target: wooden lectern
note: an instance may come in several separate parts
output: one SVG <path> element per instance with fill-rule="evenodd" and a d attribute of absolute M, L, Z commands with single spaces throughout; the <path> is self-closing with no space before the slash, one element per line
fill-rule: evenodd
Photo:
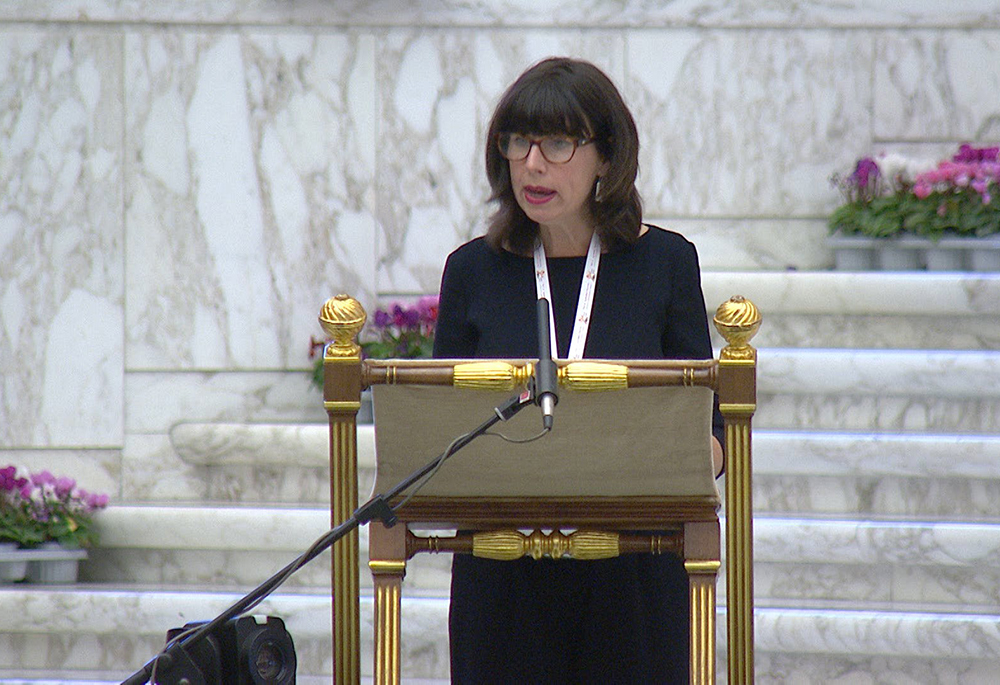
<path fill-rule="evenodd" d="M 748 344 L 761 323 L 755 305 L 737 295 L 718 308 L 714 323 L 727 342 L 718 360 L 560 361 L 558 375 L 561 391 L 554 431 L 534 443 L 510 445 L 490 436 L 478 439 L 448 461 L 398 513 L 399 523 L 390 528 L 372 521 L 369 533 L 369 563 L 375 590 L 375 684 L 400 682 L 400 624 L 401 586 L 408 558 L 419 552 L 470 553 L 488 558 L 513 560 L 526 555 L 599 559 L 626 553 L 675 554 L 683 559 L 691 585 L 691 683 L 715 683 L 716 577 L 720 567 L 719 496 L 712 474 L 710 436 L 713 392 L 718 393 L 725 422 L 727 527 L 728 671 L 729 683 L 753 683 L 753 609 L 751 487 L 751 421 L 756 405 L 756 351 Z M 326 348 L 324 403 L 330 419 L 331 497 L 332 525 L 346 521 L 358 506 L 356 417 L 362 388 L 372 387 L 375 398 L 378 469 L 375 492 L 383 492 L 443 451 L 454 437 L 479 425 L 495 407 L 529 382 L 534 360 L 361 360 L 356 338 L 367 317 L 357 301 L 343 294 L 326 302 L 319 319 L 332 341 Z M 354 684 L 360 682 L 358 539 L 356 532 L 333 545 L 334 682 Z M 520 439 L 539 431 L 538 413 L 528 410 L 497 430 Z M 445 537 L 416 537 L 408 527 L 458 529 L 474 532 Z M 630 533 L 636 530 L 663 531 L 655 535 Z"/>

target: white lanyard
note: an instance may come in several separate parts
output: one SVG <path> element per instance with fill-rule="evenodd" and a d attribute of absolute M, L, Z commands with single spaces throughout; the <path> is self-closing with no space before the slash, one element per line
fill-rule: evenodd
<path fill-rule="evenodd" d="M 601 252 L 600 238 L 594 232 L 588 250 L 587 259 L 582 279 L 569 351 L 567 359 L 582 359 L 590 324 Z M 534 260 L 537 299 L 545 298 L 548 302 L 550 325 L 551 348 L 553 356 L 558 355 L 554 313 L 545 252 L 540 239 L 534 247 Z"/>

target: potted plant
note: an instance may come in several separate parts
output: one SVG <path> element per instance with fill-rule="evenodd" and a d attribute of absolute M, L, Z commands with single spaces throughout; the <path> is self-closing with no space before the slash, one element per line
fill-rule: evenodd
<path fill-rule="evenodd" d="M 860 270 L 871 268 L 874 259 L 884 269 L 910 269 L 924 266 L 935 270 L 968 268 L 980 271 L 1000 270 L 1000 164 L 998 147 L 976 148 L 966 144 L 952 157 L 936 163 L 910 159 L 897 154 L 861 158 L 850 175 L 835 174 L 831 180 L 846 199 L 829 217 L 830 245 L 834 247 L 838 268 Z"/>
<path fill-rule="evenodd" d="M 22 580 L 27 574 L 28 560 L 18 550 L 40 543 L 43 538 L 35 520 L 32 516 L 27 501 L 22 495 L 22 491 L 29 483 L 27 478 L 18 476 L 16 467 L 9 465 L 0 470 L 0 582 L 12 582 Z"/>
<path fill-rule="evenodd" d="M 85 549 L 94 546 L 98 541 L 98 534 L 94 527 L 94 514 L 107 506 L 109 499 L 106 494 L 91 493 L 78 488 L 75 480 L 66 476 L 56 477 L 46 470 L 20 478 L 14 465 L 0 469 L 0 537 L 16 545 L 16 549 L 28 551 L 12 557 L 30 561 L 26 572 L 30 580 L 45 582 L 73 582 L 76 578 L 79 560 L 86 557 Z"/>
<path fill-rule="evenodd" d="M 411 305 L 397 302 L 376 310 L 361 336 L 362 357 L 377 359 L 400 358 L 429 358 L 432 354 L 438 310 L 438 296 L 424 296 Z M 312 383 L 321 390 L 323 386 L 323 350 L 327 342 L 310 339 L 310 358 L 315 359 L 312 372 Z M 358 422 L 371 422 L 370 394 L 366 391 L 362 399 L 362 408 L 358 416 Z"/>

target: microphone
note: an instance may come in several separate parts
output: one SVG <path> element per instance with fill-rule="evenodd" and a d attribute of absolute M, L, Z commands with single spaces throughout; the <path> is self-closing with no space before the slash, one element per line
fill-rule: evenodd
<path fill-rule="evenodd" d="M 535 372 L 535 400 L 542 412 L 543 428 L 550 431 L 553 424 L 553 409 L 558 402 L 557 381 L 557 368 L 552 355 L 548 299 L 540 298 L 537 301 L 537 325 L 539 342 L 538 347 L 539 360 Z"/>

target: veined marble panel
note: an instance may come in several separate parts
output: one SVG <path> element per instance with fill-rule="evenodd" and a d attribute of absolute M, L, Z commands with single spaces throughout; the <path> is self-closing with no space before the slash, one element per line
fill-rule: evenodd
<path fill-rule="evenodd" d="M 794 516 L 807 512 L 822 515 L 890 518 L 911 517 L 921 520 L 994 520 L 998 513 L 997 503 L 1000 499 L 1000 482 L 996 479 L 956 477 L 914 477 L 859 475 L 828 476 L 803 474 L 783 476 L 757 472 L 755 467 L 754 482 L 754 506 L 756 511 L 779 515 L 784 512 Z M 941 469 L 952 463 L 957 471 L 962 472 L 961 456 L 942 458 Z M 897 461 L 895 453 L 876 456 L 872 461 Z M 981 458 L 996 460 L 995 453 L 982 453 Z"/>
<path fill-rule="evenodd" d="M 1000 350 L 1000 327 L 995 319 L 988 316 L 950 315 L 923 316 L 914 314 L 901 316 L 844 314 L 840 313 L 812 314 L 771 312 L 766 315 L 761 330 L 753 340 L 754 345 L 760 349 L 773 347 L 786 348 L 898 349 L 902 346 L 914 350 Z M 720 335 L 712 330 L 713 343 L 717 351 L 725 344 Z M 714 309 L 708 315 L 714 316 Z"/>
<path fill-rule="evenodd" d="M 980 685 L 993 682 L 996 677 L 996 660 L 988 658 L 975 660 L 966 658 L 904 658 L 872 656 L 837 656 L 772 653 L 759 650 L 755 654 L 755 670 L 756 682 L 762 685 L 813 685 L 820 683 L 831 685 L 875 685 L 885 683 L 896 685 Z"/>
<path fill-rule="evenodd" d="M 819 0 L 760 3 L 753 0 L 684 0 L 654 3 L 643 0 L 506 0 L 499 2 L 484 0 L 298 0 L 283 2 L 225 0 L 209 3 L 192 0 L 175 0 L 171 2 L 108 0 L 24 0 L 3 4 L 0 18 L 24 20 L 60 20 L 79 21 L 81 17 L 101 21 L 171 21 L 218 24 L 252 23 L 414 25 L 531 26 L 588 25 L 638 27 L 653 25 L 682 25 L 742 27 L 765 26 L 813 27 L 818 26 L 947 26 L 977 28 L 1000 25 L 996 0 L 962 0 L 945 6 L 935 0 L 911 0 L 905 3 L 855 0 L 833 4 Z"/>
<path fill-rule="evenodd" d="M 941 614 L 894 614 L 872 611 L 844 611 L 776 609 L 761 608 L 755 612 L 755 648 L 765 652 L 782 652 L 826 654 L 914 656 L 928 658 L 943 658 L 1000 659 L 1000 623 L 995 616 L 970 617 Z"/>
<path fill-rule="evenodd" d="M 624 91 L 641 132 L 639 187 L 650 215 L 815 217 L 826 213 L 840 201 L 829 182 L 830 174 L 854 162 L 857 142 L 867 140 L 871 122 L 873 34 L 859 31 L 769 31 L 735 32 L 681 30 L 632 32 L 626 36 L 626 79 Z"/>
<path fill-rule="evenodd" d="M 188 465 L 175 453 L 166 435 L 141 435 L 127 435 L 122 452 L 121 502 L 154 502 L 177 501 L 181 502 L 204 501 L 208 498 L 209 486 L 204 469 Z"/>
<path fill-rule="evenodd" d="M 621 35 L 604 31 L 527 31 L 523 32 L 452 30 L 397 31 L 387 32 L 378 57 L 377 80 L 380 91 L 380 138 L 377 182 L 379 234 L 378 291 L 383 292 L 437 292 L 445 259 L 456 246 L 484 232 L 485 221 L 493 209 L 485 204 L 489 194 L 484 167 L 484 136 L 496 102 L 506 87 L 530 65 L 549 55 L 572 54 L 594 61 L 621 85 L 623 48 Z"/>
<path fill-rule="evenodd" d="M 89 552 L 88 559 L 80 565 L 79 576 L 82 583 L 111 584 L 115 587 L 141 586 L 146 587 L 182 587 L 194 589 L 211 588 L 218 590 L 249 588 L 256 586 L 297 558 L 306 548 L 290 552 L 247 551 L 243 552 L 208 550 L 162 549 L 112 549 L 101 546 Z M 324 553 L 293 574 L 282 587 L 289 589 L 313 588 L 318 589 L 329 588 L 331 580 L 330 554 Z M 363 558 L 360 578 L 363 582 L 368 571 L 367 558 Z"/>
<path fill-rule="evenodd" d="M 831 475 L 923 477 L 929 479 L 952 478 L 977 478 L 987 480 L 1000 480 L 1000 435 L 932 435 L 754 431 L 754 475 Z"/>
<path fill-rule="evenodd" d="M 875 85 L 875 111 L 874 130 L 876 138 L 930 140 L 941 138 L 983 140 L 1000 138 L 1000 62 L 995 58 L 1000 50 L 1000 32 L 918 31 L 880 35 L 873 61 Z"/>
<path fill-rule="evenodd" d="M 766 327 L 768 312 L 779 312 L 783 314 L 870 315 L 900 316 L 909 315 L 932 317 L 954 315 L 980 316 L 995 323 L 1000 311 L 1000 274 L 972 274 L 912 272 L 854 273 L 824 272 L 735 272 L 713 271 L 703 274 L 703 287 L 707 305 L 711 310 L 734 294 L 741 294 L 754 302 L 764 317 L 762 327 Z"/>
<path fill-rule="evenodd" d="M 682 234 L 696 246 L 702 271 L 725 271 L 738 272 L 799 270 L 804 271 L 826 269 L 833 265 L 833 255 L 824 242 L 828 231 L 824 219 L 697 219 L 646 216 L 644 221 Z"/>
<path fill-rule="evenodd" d="M 121 36 L 100 32 L 73 33 L 27 30 L 0 34 L 0 210 L 0 404 L 0 445 L 15 447 L 121 446 L 122 440 L 124 275 L 121 176 L 122 83 Z"/>
<path fill-rule="evenodd" d="M 758 351 L 758 387 L 761 392 L 772 393 L 849 396 L 910 397 L 915 403 L 927 398 L 945 397 L 959 399 L 1000 398 L 1000 390 L 995 381 L 1000 373 L 1000 353 L 989 351 L 953 351 L 782 349 L 768 349 Z"/>
<path fill-rule="evenodd" d="M 802 519 L 758 517 L 754 519 L 754 561 L 832 564 L 864 564 L 887 568 L 891 565 L 957 567 L 996 566 L 1000 555 L 1000 526 L 993 524 L 965 523 L 929 523 Z"/>
<path fill-rule="evenodd" d="M 754 567 L 754 593 L 756 607 L 801 607 L 840 609 L 864 609 L 888 612 L 911 612 L 918 611 L 970 615 L 996 614 L 1000 607 L 998 592 L 999 571 L 993 566 L 978 566 L 963 568 L 916 565 L 826 564 L 815 562 L 802 562 L 790 557 L 785 563 L 756 563 Z M 719 601 L 724 604 L 726 588 L 724 571 L 719 578 Z"/>
<path fill-rule="evenodd" d="M 370 304 L 374 280 L 375 236 L 373 182 L 375 170 L 374 38 L 345 32 L 328 35 L 151 32 L 126 35 L 127 122 L 126 135 L 129 164 L 126 184 L 127 251 L 129 304 L 126 314 L 129 367 L 149 369 L 278 368 L 303 364 L 310 336 L 323 334 L 315 320 L 326 298 L 345 291 Z"/>
<path fill-rule="evenodd" d="M 951 397 L 881 397 L 874 395 L 850 395 L 842 396 L 770 394 L 758 393 L 758 410 L 754 417 L 754 425 L 770 429 L 789 429 L 887 432 L 911 431 L 915 432 L 988 434 L 1000 432 L 1000 402 L 992 399 L 967 399 Z"/>
<path fill-rule="evenodd" d="M 282 372 L 171 373 L 167 372 L 129 373 L 126 380 L 126 393 L 129 410 L 126 429 L 129 434 L 148 433 L 166 435 L 176 424 L 188 422 L 255 422 L 324 423 L 327 419 L 321 394 L 310 385 L 310 376 L 304 371 Z"/>

